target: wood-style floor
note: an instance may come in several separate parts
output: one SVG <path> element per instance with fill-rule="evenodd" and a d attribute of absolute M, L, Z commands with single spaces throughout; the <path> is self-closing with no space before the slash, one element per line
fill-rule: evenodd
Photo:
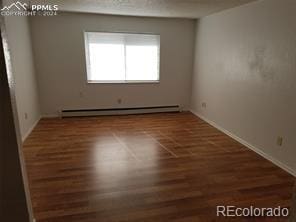
<path fill-rule="evenodd" d="M 24 144 L 24 150 L 35 217 L 38 222 L 115 222 L 123 221 L 134 222 L 196 222 L 219 221 L 286 221 L 287 218 L 274 219 L 258 218 L 228 218 L 216 217 L 216 205 L 223 205 L 267 207 L 289 206 L 291 197 L 294 178 L 279 168 L 190 113 L 172 113 L 120 116 L 91 117 L 58 119 L 42 119 Z"/>

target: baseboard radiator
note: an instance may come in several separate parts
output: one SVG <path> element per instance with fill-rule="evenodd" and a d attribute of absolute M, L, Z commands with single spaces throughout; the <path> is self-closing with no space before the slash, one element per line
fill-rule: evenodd
<path fill-rule="evenodd" d="M 143 107 L 139 107 L 121 108 L 117 108 L 97 109 L 87 109 L 67 110 L 62 110 L 61 112 L 61 116 L 64 117 L 69 117 L 86 116 L 90 116 L 111 115 L 119 115 L 138 114 L 151 113 L 172 112 L 180 112 L 180 106 L 178 105 L 173 105 L 169 106 L 163 106 Z"/>

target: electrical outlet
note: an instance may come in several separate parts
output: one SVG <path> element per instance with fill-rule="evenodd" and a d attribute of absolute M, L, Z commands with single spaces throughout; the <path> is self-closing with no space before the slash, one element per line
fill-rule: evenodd
<path fill-rule="evenodd" d="M 206 102 L 202 102 L 202 104 L 201 104 L 203 108 L 206 108 L 207 105 Z"/>
<path fill-rule="evenodd" d="M 118 100 L 117 98 L 117 103 L 120 104 L 122 103 L 122 99 L 120 97 Z"/>
<path fill-rule="evenodd" d="M 278 146 L 282 146 L 283 142 L 283 137 L 279 136 L 277 138 L 277 142 L 276 142 Z"/>
<path fill-rule="evenodd" d="M 79 93 L 79 94 L 82 99 L 84 97 L 84 93 L 82 92 Z"/>

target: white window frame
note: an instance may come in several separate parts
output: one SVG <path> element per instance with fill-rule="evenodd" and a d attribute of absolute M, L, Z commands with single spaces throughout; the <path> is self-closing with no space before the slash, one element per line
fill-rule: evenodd
<path fill-rule="evenodd" d="M 146 83 L 159 83 L 160 81 L 160 47 L 161 43 L 160 34 L 148 33 L 144 33 L 124 32 L 120 32 L 100 31 L 85 31 L 87 30 L 83 31 L 84 43 L 85 52 L 86 66 L 86 70 L 87 74 L 86 76 L 86 80 L 88 84 L 126 84 L 141 83 L 139 84 Z M 88 76 L 91 71 L 90 70 L 90 66 L 89 49 L 89 45 L 87 35 L 87 33 L 100 33 L 123 34 L 148 35 L 153 35 L 158 36 L 159 40 L 158 49 L 158 66 L 157 71 L 158 79 L 156 80 L 89 80 Z"/>

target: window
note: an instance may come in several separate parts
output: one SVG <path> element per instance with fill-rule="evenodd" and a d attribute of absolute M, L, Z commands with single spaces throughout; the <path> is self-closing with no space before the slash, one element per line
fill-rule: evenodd
<path fill-rule="evenodd" d="M 159 53 L 160 35 L 140 34 L 114 33 L 92 32 L 85 32 L 86 61 L 87 63 L 87 78 L 89 83 L 117 83 L 140 82 L 159 82 Z"/>

